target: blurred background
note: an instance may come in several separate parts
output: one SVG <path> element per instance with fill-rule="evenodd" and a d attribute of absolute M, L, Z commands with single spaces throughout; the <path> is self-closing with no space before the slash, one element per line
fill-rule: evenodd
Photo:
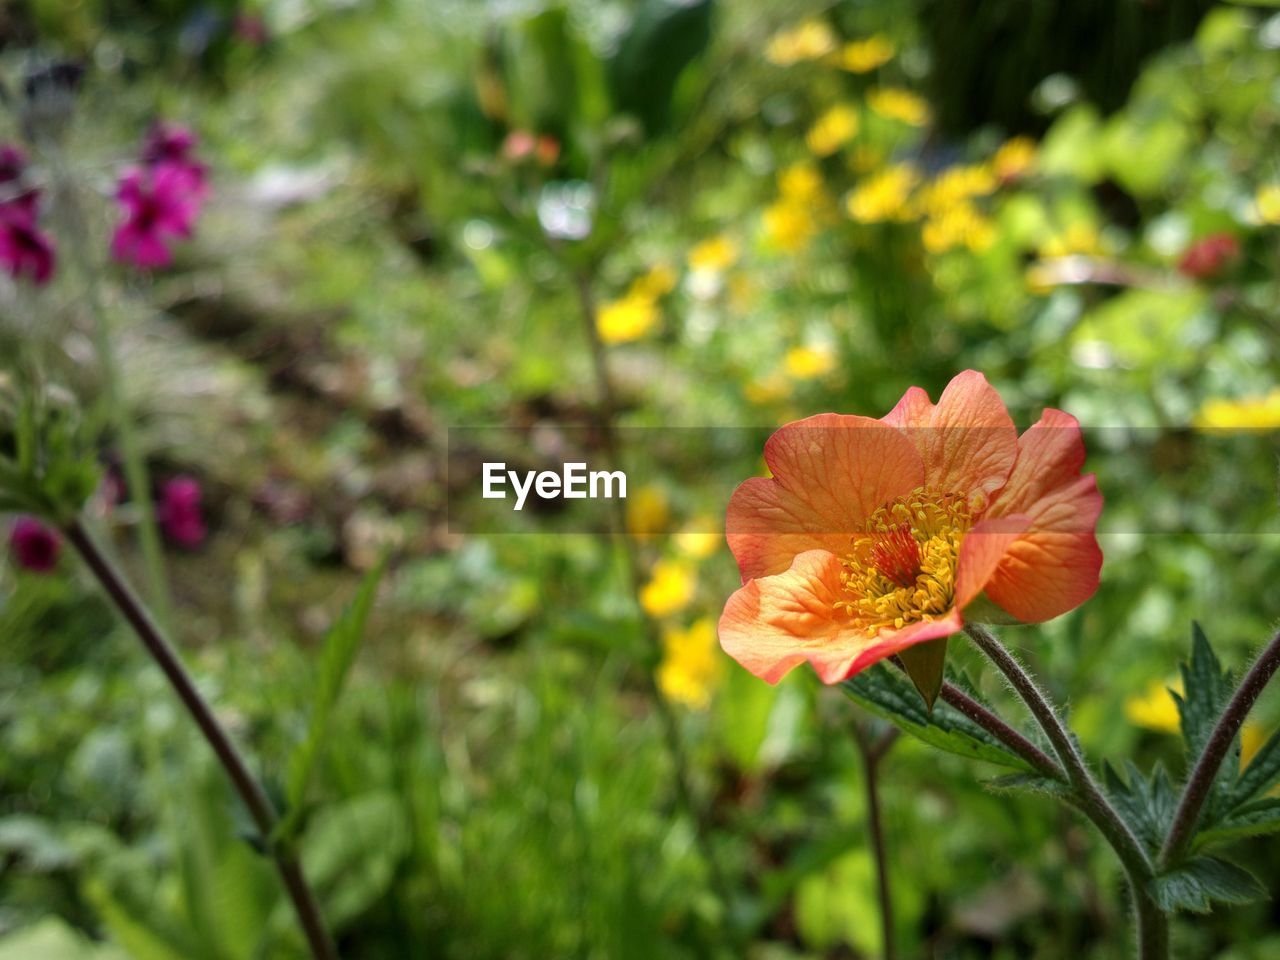
<path fill-rule="evenodd" d="M 274 791 L 308 721 L 319 641 L 382 555 L 392 558 L 303 810 L 303 858 L 347 958 L 872 958 L 882 951 L 857 730 L 879 737 L 880 724 L 802 669 L 771 689 L 720 653 L 713 626 L 738 573 L 718 531 L 732 485 L 760 471 L 760 442 L 782 422 L 827 410 L 883 416 L 910 384 L 936 393 L 960 369 L 984 370 L 1024 428 L 1049 404 L 1082 419 L 1105 498 L 1103 587 L 1088 605 L 1052 623 L 1004 632 L 1062 703 L 1091 756 L 1184 770 L 1171 685 L 1197 619 L 1226 663 L 1238 669 L 1280 613 L 1275 432 L 1280 426 L 1280 17 L 1273 4 L 1187 0 L 851 0 L 825 3 L 587 0 L 36 0 L 0 4 L 6 140 L 17 142 L 35 78 L 74 72 L 58 155 L 90 199 L 84 231 L 51 224 L 62 265 L 78 242 L 101 264 L 59 270 L 44 287 L 4 280 L 0 357 L 36 352 L 92 414 L 103 386 L 86 336 L 85 275 L 97 272 L 161 512 L 178 641 L 202 688 Z M 162 679 L 68 553 L 36 570 L 14 548 L 0 570 L 0 954 L 2 960 L 242 960 L 304 955 L 269 862 L 243 841 L 248 821 Z M 1000 772 L 900 737 L 878 765 L 899 956 L 941 958 L 1128 957 L 1126 899 L 1113 855 L 1079 818 L 1041 797 L 992 793 L 982 782 Z M 610 434 L 636 473 L 616 540 L 535 503 L 507 535 L 481 533 L 451 487 L 451 457 L 528 462 L 533 450 L 606 456 Z M 192 128 L 212 193 L 172 266 L 144 274 L 107 263 L 115 178 L 157 117 Z M 1269 901 L 1178 921 L 1182 957 L 1246 960 L 1280 956 L 1280 907 Z M 144 579 L 112 430 L 102 428 L 107 487 L 90 508 L 137 580 Z M 1264 837 L 1236 852 L 1274 894 L 1280 893 L 1280 845 Z M 1013 718 L 1025 718 L 958 641 L 953 656 Z M 1246 754 L 1280 723 L 1273 693 L 1244 732 Z M 688 469 L 642 471 L 658 434 Z M 671 733 L 685 756 L 688 797 L 680 791 Z"/>

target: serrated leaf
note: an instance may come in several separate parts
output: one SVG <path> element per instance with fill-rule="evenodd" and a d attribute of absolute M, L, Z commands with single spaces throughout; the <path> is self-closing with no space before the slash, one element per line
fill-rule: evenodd
<path fill-rule="evenodd" d="M 1173 817 L 1177 801 L 1173 788 L 1162 766 L 1157 765 L 1151 776 L 1147 777 L 1132 762 L 1126 762 L 1124 778 L 1108 763 L 1103 763 L 1103 780 L 1106 791 L 1120 815 L 1131 827 L 1150 852 L 1158 854 Z"/>
<path fill-rule="evenodd" d="M 1196 848 L 1201 849 L 1211 845 L 1245 837 L 1280 832 L 1280 798 L 1269 797 L 1247 803 L 1233 810 L 1215 823 L 1199 832 L 1195 841 Z"/>
<path fill-rule="evenodd" d="M 1190 661 L 1181 665 L 1184 694 L 1172 693 L 1178 708 L 1183 738 L 1189 763 L 1194 763 L 1200 755 L 1213 732 L 1223 709 L 1234 691 L 1231 674 L 1223 669 L 1200 625 L 1193 622 L 1192 651 Z M 1201 816 L 1201 823 L 1208 827 L 1214 824 L 1231 809 L 1233 784 L 1239 769 L 1240 741 L 1237 735 L 1223 758 Z"/>
<path fill-rule="evenodd" d="M 1210 857 L 1198 857 L 1177 868 L 1153 878 L 1147 886 L 1158 906 L 1166 912 L 1185 910 L 1198 913 L 1207 913 L 1213 901 L 1235 904 L 1249 903 L 1267 897 L 1267 891 L 1251 873 L 1228 861 Z"/>
<path fill-rule="evenodd" d="M 939 749 L 965 757 L 982 760 L 1021 771 L 1032 772 L 1032 768 L 980 726 L 944 702 L 939 702 L 931 715 L 914 685 L 904 676 L 880 663 L 846 680 L 842 685 L 848 695 L 866 709 L 919 739 Z"/>
<path fill-rule="evenodd" d="M 1231 793 L 1232 806 L 1238 806 L 1267 791 L 1280 777 L 1280 731 L 1276 731 L 1258 751 L 1248 766 L 1240 775 L 1233 787 Z"/>
<path fill-rule="evenodd" d="M 287 811 L 278 830 L 279 838 L 288 838 L 295 832 L 299 823 L 308 784 L 325 739 L 330 719 L 357 653 L 384 568 L 380 563 L 365 578 L 356 596 L 333 625 L 326 636 L 321 653 L 316 676 L 316 691 L 306 735 L 290 760 L 287 788 Z"/>

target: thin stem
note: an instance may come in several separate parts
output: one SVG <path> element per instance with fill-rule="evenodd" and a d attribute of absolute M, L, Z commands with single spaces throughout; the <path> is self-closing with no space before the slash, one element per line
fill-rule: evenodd
<path fill-rule="evenodd" d="M 890 887 L 888 862 L 880 804 L 878 778 L 880 762 L 894 741 L 896 731 L 891 730 L 874 743 L 869 740 L 867 732 L 856 721 L 853 725 L 854 737 L 863 760 L 867 810 L 867 827 L 871 838 L 872 850 L 876 866 L 882 935 L 883 960 L 895 960 L 893 905 Z"/>
<path fill-rule="evenodd" d="M 104 393 L 111 422 L 120 444 L 126 482 L 138 517 L 137 534 L 147 578 L 148 596 L 162 624 L 172 625 L 172 603 L 167 579 L 163 549 L 151 497 L 150 480 L 145 457 L 130 415 L 112 335 L 111 320 L 102 298 L 97 268 L 87 253 L 87 224 L 72 178 L 67 175 L 60 152 L 54 151 L 52 162 L 57 171 L 60 205 L 64 211 L 70 250 L 85 285 L 85 301 L 93 318 L 93 340 L 102 376 Z"/>
<path fill-rule="evenodd" d="M 1082 812 L 1100 831 L 1116 853 L 1126 874 L 1135 906 L 1140 960 L 1167 960 L 1169 946 L 1167 917 L 1151 899 L 1146 889 L 1146 881 L 1154 875 L 1151 859 L 1128 825 L 1103 793 L 1084 761 L 1073 738 L 1049 700 L 1018 661 L 991 632 L 981 625 L 969 624 L 964 629 L 974 643 L 1001 672 L 1027 707 L 1045 734 L 1059 759 L 1075 792 L 1074 801 Z"/>
<path fill-rule="evenodd" d="M 1187 851 L 1194 837 L 1196 825 L 1222 763 L 1254 703 L 1280 666 L 1280 632 L 1277 632 L 1253 663 L 1220 716 L 1189 776 L 1159 858 L 1160 866 L 1165 867 L 1178 861 Z"/>
<path fill-rule="evenodd" d="M 712 883 L 728 907 L 730 888 L 710 843 L 704 820 L 695 801 L 691 774 L 676 715 L 659 688 L 652 670 L 646 669 L 647 688 L 663 729 L 664 741 L 673 764 L 678 803 L 693 823 L 696 841 L 711 874 Z M 595 302 L 589 277 L 583 272 L 574 270 L 574 279 L 585 335 L 590 347 L 597 397 L 597 425 L 604 443 L 608 470 L 621 469 L 621 453 L 614 422 L 617 406 L 615 391 L 604 344 L 599 335 Z M 627 535 L 625 509 L 622 500 L 612 498 L 610 502 L 613 536 L 625 558 L 629 587 L 650 648 L 656 650 L 661 649 L 661 638 L 656 625 L 644 610 L 640 600 L 643 577 L 640 559 Z"/>
<path fill-rule="evenodd" d="M 158 624 L 120 573 L 77 519 L 66 527 L 64 533 L 124 617 L 131 625 L 152 658 L 161 669 L 214 752 L 253 819 L 265 846 L 270 852 L 293 904 L 315 960 L 337 960 L 338 954 L 295 855 L 273 839 L 279 816 L 266 793 L 198 690 L 174 649 L 165 638 Z"/>

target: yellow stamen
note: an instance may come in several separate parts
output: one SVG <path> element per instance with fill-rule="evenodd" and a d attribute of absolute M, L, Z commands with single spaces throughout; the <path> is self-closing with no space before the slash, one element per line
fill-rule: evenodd
<path fill-rule="evenodd" d="M 960 544 L 973 522 L 970 507 L 963 495 L 930 491 L 922 487 L 879 508 L 866 521 L 864 533 L 853 538 L 851 552 L 840 561 L 845 569 L 840 576 L 848 599 L 837 601 L 836 608 L 847 613 L 870 637 L 884 629 L 898 629 L 912 622 L 935 620 L 949 612 L 954 602 L 955 580 Z"/>

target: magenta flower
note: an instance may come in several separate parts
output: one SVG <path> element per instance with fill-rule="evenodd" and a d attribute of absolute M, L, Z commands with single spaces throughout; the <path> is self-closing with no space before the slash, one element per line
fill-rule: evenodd
<path fill-rule="evenodd" d="M 198 142 L 196 135 L 188 127 L 163 121 L 156 121 L 149 131 L 143 145 L 142 160 L 148 168 L 170 167 L 182 172 L 187 179 L 190 191 L 197 200 L 203 200 L 207 194 L 207 167 L 195 158 L 194 152 Z"/>
<path fill-rule="evenodd" d="M 22 182 L 26 166 L 26 157 L 16 146 L 5 145 L 0 148 L 0 264 L 15 279 L 25 275 L 39 286 L 49 281 L 54 271 L 55 257 L 53 240 L 40 230 L 37 223 L 39 192 L 34 189 L 23 189 Z"/>
<path fill-rule="evenodd" d="M 207 529 L 201 508 L 202 492 L 199 482 L 194 478 L 186 475 L 176 477 L 167 482 L 162 489 L 157 514 L 164 531 L 170 540 L 182 546 L 193 547 L 199 546 L 207 536 Z"/>
<path fill-rule="evenodd" d="M 131 168 L 121 177 L 117 197 L 126 219 L 116 228 L 112 242 L 112 254 L 120 262 L 133 264 L 144 269 L 167 266 L 173 258 L 168 241 L 189 237 L 198 211 L 198 200 L 192 191 L 189 170 L 166 162 L 146 169 Z"/>
<path fill-rule="evenodd" d="M 37 573 L 48 573 L 56 568 L 60 552 L 60 541 L 54 531 L 33 517 L 29 516 L 21 516 L 14 523 L 10 531 L 9 542 L 11 550 L 19 566 L 26 570 Z"/>

